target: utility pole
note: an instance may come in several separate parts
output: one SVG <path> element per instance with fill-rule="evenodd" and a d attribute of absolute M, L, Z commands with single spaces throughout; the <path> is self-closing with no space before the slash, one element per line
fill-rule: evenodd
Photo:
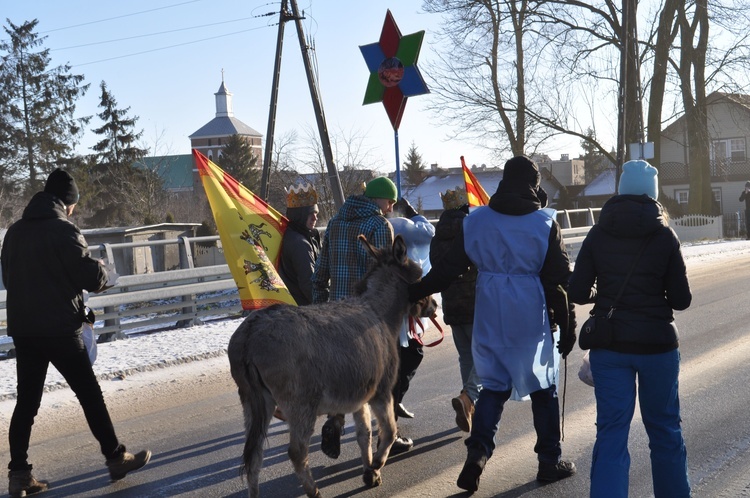
<path fill-rule="evenodd" d="M 283 40 L 284 22 L 295 19 L 297 32 L 319 133 L 328 172 L 328 179 L 337 210 L 344 204 L 344 197 L 338 173 L 333 158 L 333 154 L 321 101 L 318 93 L 317 84 L 312 68 L 305 40 L 303 28 L 297 5 L 296 0 L 290 0 L 292 11 L 291 15 L 286 11 L 287 1 L 282 0 L 280 16 L 275 65 L 265 153 L 265 157 L 261 182 L 261 196 L 267 200 L 275 123 L 275 118 L 277 102 Z"/>
<path fill-rule="evenodd" d="M 272 85 L 266 140 L 261 180 L 260 193 L 262 199 L 268 200 L 268 196 L 270 179 L 270 171 L 272 160 L 272 156 L 274 137 L 279 84 L 285 22 L 293 18 L 287 11 L 287 0 L 282 0 L 281 5 L 279 19 L 279 27 L 277 37 L 276 52 Z"/>

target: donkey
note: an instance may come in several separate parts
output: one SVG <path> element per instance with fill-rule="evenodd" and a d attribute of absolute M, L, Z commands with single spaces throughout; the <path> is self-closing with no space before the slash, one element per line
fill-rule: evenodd
<path fill-rule="evenodd" d="M 309 444 L 317 416 L 330 413 L 353 413 L 364 470 L 363 480 L 367 486 L 374 487 L 382 483 L 380 474 L 395 438 L 396 427 L 392 394 L 398 371 L 398 334 L 409 307 L 407 286 L 421 277 L 420 265 L 408 258 L 406 245 L 400 236 L 396 237 L 392 248 L 378 249 L 369 244 L 363 235 L 358 238 L 376 261 L 358 287 L 358 295 L 340 301 L 302 306 L 276 305 L 251 313 L 236 330 L 229 341 L 228 354 L 232 376 L 237 385 L 244 414 L 246 440 L 243 453 L 243 468 L 248 481 L 248 497 L 259 497 L 259 475 L 262 464 L 263 446 L 274 409 L 277 405 L 287 418 L 290 437 L 288 455 L 308 497 L 321 497 L 308 465 Z M 376 453 L 372 453 L 371 410 L 378 424 L 379 435 Z M 433 307 L 422 314 L 435 312 Z"/>

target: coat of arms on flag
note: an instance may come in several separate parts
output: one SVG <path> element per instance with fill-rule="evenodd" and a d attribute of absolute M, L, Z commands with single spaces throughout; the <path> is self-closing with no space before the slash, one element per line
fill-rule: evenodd
<path fill-rule="evenodd" d="M 193 155 L 218 229 L 226 260 L 238 288 L 243 309 L 248 310 L 261 308 L 280 303 L 295 304 L 294 300 L 276 271 L 280 254 L 282 238 L 288 222 L 286 218 L 224 171 L 200 152 L 193 150 Z"/>

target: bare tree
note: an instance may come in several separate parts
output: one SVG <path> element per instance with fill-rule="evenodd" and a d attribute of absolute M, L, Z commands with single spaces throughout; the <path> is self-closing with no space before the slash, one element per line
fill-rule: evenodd
<path fill-rule="evenodd" d="M 432 76 L 431 90 L 435 96 L 431 108 L 447 121 L 460 124 L 460 133 L 486 146 L 498 156 L 507 151 L 515 155 L 532 152 L 549 137 L 549 133 L 535 122 L 528 120 L 527 105 L 537 97 L 526 93 L 531 89 L 529 79 L 536 76 L 535 70 L 529 73 L 528 68 L 542 68 L 536 64 L 541 51 L 527 36 L 529 18 L 533 15 L 536 3 L 525 0 L 425 0 L 423 6 L 427 12 L 444 14 L 440 44 L 445 49 L 439 55 L 439 64 L 429 66 L 428 71 Z"/>
<path fill-rule="evenodd" d="M 330 136 L 334 158 L 334 162 L 338 165 L 341 185 L 345 197 L 363 192 L 363 184 L 375 176 L 374 171 L 380 168 L 381 164 L 375 152 L 376 147 L 369 146 L 366 133 L 358 129 L 353 129 L 346 131 L 339 129 Z M 331 190 L 322 148 L 316 132 L 308 127 L 305 131 L 305 140 L 300 152 L 301 161 L 305 168 L 315 173 L 318 178 L 316 185 L 319 195 L 319 207 L 321 211 L 321 219 L 328 220 L 337 211 Z"/>

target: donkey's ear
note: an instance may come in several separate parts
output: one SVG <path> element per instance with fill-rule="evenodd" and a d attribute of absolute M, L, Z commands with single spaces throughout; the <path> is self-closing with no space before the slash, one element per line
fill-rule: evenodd
<path fill-rule="evenodd" d="M 380 255 L 380 251 L 376 248 L 371 245 L 365 236 L 365 235 L 361 234 L 359 235 L 358 236 L 358 240 L 363 244 L 365 248 L 370 254 L 372 256 L 377 259 Z"/>
<path fill-rule="evenodd" d="M 406 243 L 401 235 L 397 235 L 394 240 L 393 247 L 393 255 L 396 260 L 401 264 L 406 264 L 407 260 L 408 260 Z"/>

